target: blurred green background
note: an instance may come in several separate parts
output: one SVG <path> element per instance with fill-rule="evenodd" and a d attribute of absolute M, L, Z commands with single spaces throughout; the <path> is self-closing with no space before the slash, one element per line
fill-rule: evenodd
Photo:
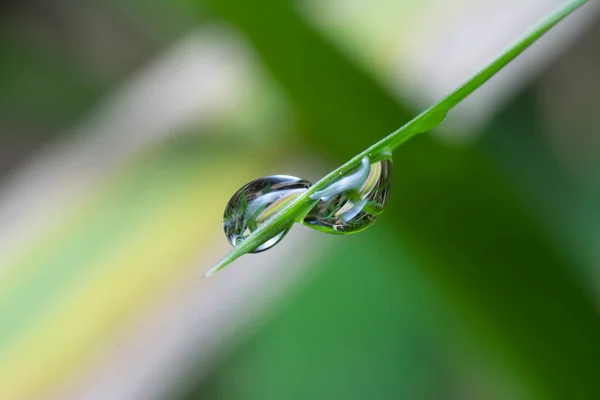
<path fill-rule="evenodd" d="M 433 133 L 419 136 L 394 152 L 394 183 L 388 209 L 377 224 L 357 236 L 333 237 L 299 226 L 274 250 L 244 257 L 209 280 L 201 275 L 229 250 L 221 228 L 221 214 L 230 196 L 243 184 L 259 176 L 282 173 L 314 180 L 397 128 L 470 76 L 562 1 L 508 1 L 226 0 L 139 1 L 9 0 L 0 3 L 0 399 L 597 399 L 600 392 L 600 139 L 600 22 L 597 3 L 587 4 L 460 107 Z"/>

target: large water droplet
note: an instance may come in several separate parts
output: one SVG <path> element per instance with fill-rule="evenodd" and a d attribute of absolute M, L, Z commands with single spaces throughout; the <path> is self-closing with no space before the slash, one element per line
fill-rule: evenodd
<path fill-rule="evenodd" d="M 227 204 L 224 214 L 223 228 L 228 241 L 235 247 L 238 242 L 242 241 L 252 233 L 262 223 L 272 215 L 298 196 L 305 192 L 312 184 L 307 181 L 296 177 L 284 175 L 274 175 L 257 179 L 246 184 L 235 193 Z M 269 249 L 282 240 L 291 227 L 291 225 L 255 249 L 252 253 L 257 253 Z"/>
<path fill-rule="evenodd" d="M 311 195 L 311 199 L 319 201 L 301 222 L 305 225 L 323 232 L 335 234 L 350 234 L 364 230 L 376 221 L 385 208 L 387 201 L 392 179 L 392 161 L 390 153 L 383 153 L 373 163 L 365 156 L 357 170 L 333 183 L 326 188 Z"/>

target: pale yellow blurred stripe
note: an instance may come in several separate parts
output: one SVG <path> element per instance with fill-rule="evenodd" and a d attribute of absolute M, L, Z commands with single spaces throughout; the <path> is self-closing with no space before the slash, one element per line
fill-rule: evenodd
<path fill-rule="evenodd" d="M 20 337 L 17 343 L 4 353 L 0 363 L 0 399 L 36 399 L 65 380 L 70 379 L 92 359 L 95 353 L 102 350 L 102 343 L 115 327 L 168 288 L 172 282 L 188 272 L 199 251 L 209 249 L 214 240 L 224 240 L 210 236 L 215 233 L 206 226 L 220 226 L 224 199 L 230 195 L 232 183 L 212 178 L 209 193 L 204 183 L 208 175 L 222 169 L 228 172 L 225 176 L 246 175 L 251 173 L 243 163 L 236 164 L 229 158 L 225 161 L 209 165 L 205 162 L 191 163 L 179 171 L 175 187 L 160 187 L 156 189 L 169 191 L 152 208 L 152 214 L 143 219 L 129 234 L 106 254 L 81 267 L 94 271 L 60 296 L 35 324 L 35 328 Z M 47 237 L 45 246 L 53 247 L 59 240 L 68 240 L 69 234 L 59 237 Z M 95 210 L 92 206 L 91 214 L 102 215 L 101 201 Z M 204 281 L 198 281 L 199 290 Z"/>
<path fill-rule="evenodd" d="M 0 305 L 3 299 L 22 284 L 25 284 L 37 271 L 39 265 L 62 245 L 68 242 L 74 232 L 83 229 L 83 225 L 89 223 L 90 217 L 109 208 L 115 201 L 115 197 L 122 196 L 128 185 L 135 181 L 143 166 L 139 166 L 121 172 L 110 178 L 100 187 L 96 187 L 93 192 L 76 200 L 71 204 L 65 205 L 65 209 L 68 209 L 68 213 L 63 212 L 58 215 L 59 220 L 50 223 L 37 235 L 31 238 L 26 251 L 18 256 L 5 275 L 0 278 Z"/>

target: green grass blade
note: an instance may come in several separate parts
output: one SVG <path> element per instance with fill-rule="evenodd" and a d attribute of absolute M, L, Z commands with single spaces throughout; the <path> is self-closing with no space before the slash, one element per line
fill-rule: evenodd
<path fill-rule="evenodd" d="M 581 6 L 588 2 L 588 0 L 576 0 L 565 5 L 541 21 L 518 41 L 483 69 L 440 102 L 426 110 L 407 124 L 384 139 L 385 145 L 393 149 L 416 134 L 428 131 L 434 128 L 442 122 L 448 112 L 485 83 L 557 24 Z"/>
<path fill-rule="evenodd" d="M 352 170 L 365 156 L 372 157 L 384 151 L 393 150 L 415 135 L 431 130 L 441 123 L 449 111 L 486 82 L 499 71 L 518 56 L 559 22 L 583 5 L 589 0 L 576 0 L 568 3 L 544 19 L 526 34 L 523 38 L 513 45 L 483 69 L 440 102 L 426 110 L 402 127 L 357 155 L 344 164 L 327 175 L 316 183 L 306 192 L 270 218 L 243 241 L 237 244 L 235 248 L 220 262 L 208 271 L 204 277 L 208 277 L 231 263 L 243 255 L 251 252 L 264 242 L 275 236 L 295 221 L 297 216 L 308 211 L 315 202 L 309 198 L 312 194 L 326 187 L 337 179 Z"/>

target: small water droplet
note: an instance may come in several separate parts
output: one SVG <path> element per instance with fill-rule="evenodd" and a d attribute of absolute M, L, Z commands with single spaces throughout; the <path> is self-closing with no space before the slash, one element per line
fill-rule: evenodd
<path fill-rule="evenodd" d="M 392 161 L 390 152 L 383 152 L 377 161 L 371 162 L 368 157 L 364 157 L 359 167 L 352 173 L 343 177 L 326 188 L 311 195 L 311 199 L 320 200 L 301 222 L 305 225 L 323 232 L 335 234 L 349 234 L 362 231 L 375 222 L 384 210 L 387 202 L 392 179 Z"/>
<path fill-rule="evenodd" d="M 449 109 L 440 107 L 432 110 L 423 118 L 416 121 L 412 128 L 415 133 L 427 132 L 435 128 L 443 122 L 447 115 Z"/>
<path fill-rule="evenodd" d="M 224 214 L 223 229 L 228 240 L 234 247 L 248 236 L 269 217 L 279 210 L 295 198 L 303 193 L 311 186 L 310 182 L 296 177 L 284 175 L 273 175 L 254 180 L 243 186 L 232 196 L 227 205 Z M 255 249 L 252 253 L 257 253 L 269 249 L 282 240 L 291 227 L 291 225 Z"/>

